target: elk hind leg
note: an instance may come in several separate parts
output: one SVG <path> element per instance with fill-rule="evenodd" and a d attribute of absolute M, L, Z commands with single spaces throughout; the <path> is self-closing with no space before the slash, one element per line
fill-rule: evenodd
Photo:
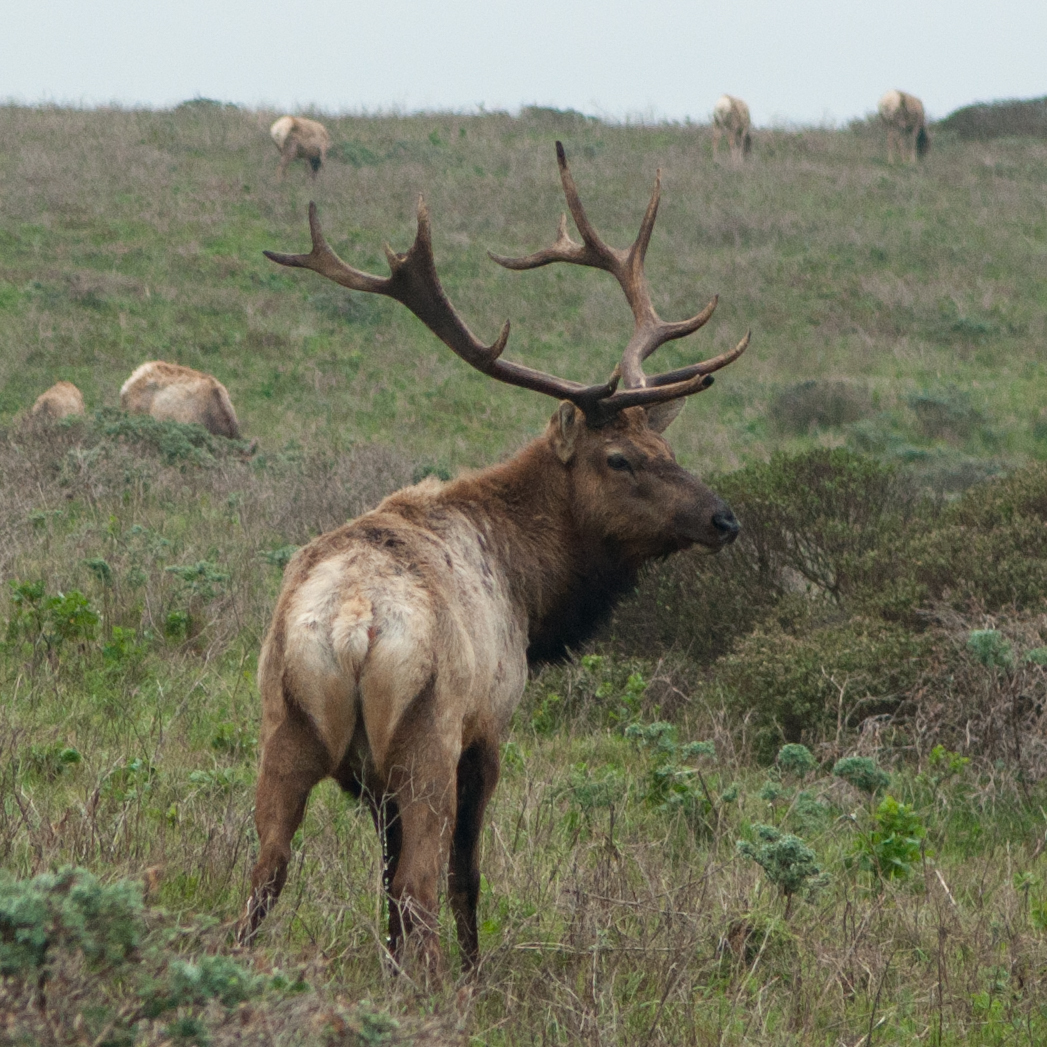
<path fill-rule="evenodd" d="M 404 746 L 403 757 L 394 762 L 389 785 L 398 813 L 391 841 L 387 830 L 387 842 L 398 846 L 389 881 L 390 950 L 398 963 L 406 962 L 408 952 L 420 959 L 427 973 L 441 974 L 443 965 L 437 939 L 438 897 L 439 880 L 449 855 L 456 808 L 455 756 L 444 753 L 438 742 L 413 750 Z"/>
<path fill-rule="evenodd" d="M 499 758 L 497 744 L 485 740 L 471 746 L 461 755 L 457 770 L 457 810 L 449 867 L 449 897 L 455 917 L 463 965 L 468 969 L 474 968 L 479 960 L 477 909 L 480 890 L 479 847 L 485 809 L 497 783 L 499 772 Z"/>
<path fill-rule="evenodd" d="M 277 728 L 265 745 L 256 793 L 255 819 L 260 848 L 259 857 L 252 872 L 251 891 L 238 931 L 240 944 L 250 944 L 263 920 L 280 894 L 286 881 L 291 852 L 291 841 L 303 818 L 308 797 L 314 786 L 331 771 L 329 754 L 311 726 L 302 716 L 289 715 Z"/>

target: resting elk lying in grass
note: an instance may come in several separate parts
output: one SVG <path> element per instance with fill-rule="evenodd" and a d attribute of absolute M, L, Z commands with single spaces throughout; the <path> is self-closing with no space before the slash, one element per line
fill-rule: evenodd
<path fill-rule="evenodd" d="M 234 439 L 240 439 L 239 421 L 225 386 L 211 375 L 180 365 L 159 361 L 150 361 L 139 366 L 124 383 L 120 391 L 121 407 L 130 413 L 150 415 L 157 420 L 200 424 L 214 435 Z"/>
<path fill-rule="evenodd" d="M 678 464 L 662 433 L 687 398 L 711 385 L 711 374 L 743 353 L 749 338 L 717 358 L 647 378 L 642 362 L 664 342 L 690 334 L 708 322 L 717 300 L 689 320 L 669 324 L 656 316 L 643 264 L 659 204 L 658 180 L 635 244 L 625 251 L 604 244 L 585 214 L 561 144 L 556 143 L 561 181 L 582 244 L 570 239 L 564 215 L 554 245 L 524 258 L 490 257 L 507 268 L 521 270 L 562 262 L 607 270 L 619 282 L 636 320 L 633 334 L 609 382 L 586 386 L 500 359 L 510 326 L 488 347 L 471 333 L 443 293 L 433 259 L 428 211 L 419 201 L 417 238 L 407 254 L 387 253 L 392 275 L 384 279 L 353 269 L 334 254 L 323 238 L 315 206 L 310 204 L 311 254 L 266 254 L 280 264 L 310 269 L 347 288 L 386 295 L 404 304 L 464 361 L 495 379 L 560 399 L 545 433 L 505 463 L 445 484 L 430 479 L 392 495 L 374 510 L 304 546 L 290 563 L 258 666 L 263 708 L 262 753 L 255 812 L 260 851 L 239 935 L 249 943 L 285 884 L 292 840 L 312 788 L 327 775 L 368 805 L 383 844 L 391 952 L 400 960 L 408 943 L 428 968 L 440 967 L 436 928 L 439 880 L 445 866 L 463 961 L 469 968 L 477 962 L 478 851 L 484 812 L 499 777 L 499 742 L 524 691 L 529 667 L 562 657 L 592 634 L 622 595 L 633 589 L 642 563 L 696 545 L 715 552 L 734 540 L 740 527 L 725 502 Z"/>
<path fill-rule="evenodd" d="M 58 381 L 37 398 L 31 409 L 31 416 L 38 419 L 57 420 L 67 417 L 85 414 L 84 400 L 78 387 L 68 381 Z"/>

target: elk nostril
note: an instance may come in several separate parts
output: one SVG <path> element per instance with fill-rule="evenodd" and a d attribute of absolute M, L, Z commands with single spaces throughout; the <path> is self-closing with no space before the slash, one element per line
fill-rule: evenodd
<path fill-rule="evenodd" d="M 721 536 L 724 541 L 731 541 L 736 537 L 740 530 L 740 526 L 736 518 L 731 510 L 726 508 L 715 513 L 712 518 L 712 523 Z"/>

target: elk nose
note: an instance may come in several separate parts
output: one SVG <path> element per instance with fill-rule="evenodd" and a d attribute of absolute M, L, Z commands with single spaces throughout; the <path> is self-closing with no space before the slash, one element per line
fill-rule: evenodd
<path fill-rule="evenodd" d="M 718 533 L 723 544 L 728 544 L 736 538 L 740 529 L 740 525 L 730 508 L 724 507 L 713 515 L 712 522 Z"/>

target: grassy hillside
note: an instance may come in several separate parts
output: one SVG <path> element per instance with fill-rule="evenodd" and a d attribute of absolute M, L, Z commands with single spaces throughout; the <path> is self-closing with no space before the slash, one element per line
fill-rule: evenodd
<path fill-rule="evenodd" d="M 0 499 L 0 991 L 0 1043 L 31 1044 L 697 1044 L 1039 1044 L 1047 1033 L 1047 857 L 1047 415 L 1043 414 L 1047 252 L 1047 144 L 1016 140 L 964 143 L 941 134 L 922 168 L 887 168 L 876 129 L 761 133 L 745 169 L 711 159 L 705 127 L 618 127 L 557 113 L 330 120 L 337 154 L 314 187 L 301 168 L 279 185 L 265 116 L 198 104 L 163 113 L 0 109 Z M 673 445 L 731 501 L 745 527 L 740 541 L 719 558 L 679 556 L 653 569 L 599 644 L 533 680 L 503 748 L 503 774 L 484 837 L 480 979 L 460 981 L 450 917 L 442 925 L 452 976 L 428 990 L 383 966 L 379 853 L 367 815 L 328 782 L 316 790 L 295 847 L 289 885 L 251 954 L 230 944 L 256 847 L 251 816 L 258 736 L 257 653 L 290 551 L 428 470 L 487 464 L 539 431 L 553 404 L 471 373 L 400 307 L 271 266 L 260 250 L 305 247 L 307 201 L 315 194 L 332 243 L 354 265 L 383 272 L 382 241 L 407 246 L 419 189 L 431 203 L 439 268 L 452 298 L 482 337 L 513 319 L 508 356 L 582 380 L 605 375 L 629 334 L 628 312 L 609 276 L 562 267 L 514 275 L 485 260 L 484 249 L 521 253 L 549 242 L 562 206 L 552 142 L 563 138 L 590 214 L 611 243 L 631 241 L 659 163 L 666 188 L 648 266 L 661 314 L 677 319 L 721 292 L 716 321 L 691 340 L 662 348 L 665 368 L 724 349 L 752 325 L 753 347 L 673 425 Z M 138 363 L 157 356 L 206 369 L 226 382 L 257 455 L 188 427 L 121 416 L 118 386 Z M 95 415 L 41 428 L 19 415 L 59 377 L 76 381 Z"/>
<path fill-rule="evenodd" d="M 562 266 L 525 274 L 508 273 L 487 260 L 484 251 L 523 252 L 551 241 L 562 205 L 552 141 L 563 138 L 590 214 L 610 243 L 633 239 L 657 166 L 663 168 L 664 201 L 647 265 L 659 308 L 668 319 L 691 314 L 718 291 L 722 302 L 710 329 L 658 353 L 665 368 L 724 349 L 752 326 L 753 346 L 712 391 L 691 406 L 674 439 L 686 463 L 724 469 L 760 457 L 809 428 L 810 409 L 784 410 L 774 400 L 801 382 L 841 383 L 856 441 L 896 453 L 944 442 L 950 453 L 1014 460 L 1044 453 L 1042 349 L 1047 308 L 1047 204 L 1042 193 L 1047 145 L 1035 140 L 964 143 L 941 136 L 925 166 L 888 169 L 878 130 L 762 132 L 751 164 L 740 170 L 711 159 L 707 129 L 693 126 L 621 127 L 539 109 L 509 116 L 331 119 L 336 155 L 314 187 L 301 167 L 279 185 L 266 115 L 198 104 L 156 113 L 0 108 L 4 205 L 0 221 L 0 419 L 9 419 L 59 377 L 77 382 L 91 407 L 116 404 L 120 384 L 136 364 L 157 356 L 211 371 L 227 384 L 247 431 L 269 449 L 318 434 L 334 445 L 371 437 L 455 466 L 484 464 L 539 430 L 552 405 L 526 392 L 500 388 L 470 372 L 397 304 L 348 294 L 310 274 L 279 271 L 260 255 L 263 248 L 292 250 L 307 245 L 306 204 L 315 195 L 334 247 L 359 266 L 384 273 L 383 243 L 410 244 L 416 195 L 424 192 L 432 209 L 438 267 L 452 298 L 477 332 L 491 338 L 507 316 L 515 324 L 507 355 L 574 378 L 594 380 L 608 372 L 629 333 L 629 312 L 610 277 Z M 832 443 L 847 438 L 838 428 L 817 438 Z"/>

